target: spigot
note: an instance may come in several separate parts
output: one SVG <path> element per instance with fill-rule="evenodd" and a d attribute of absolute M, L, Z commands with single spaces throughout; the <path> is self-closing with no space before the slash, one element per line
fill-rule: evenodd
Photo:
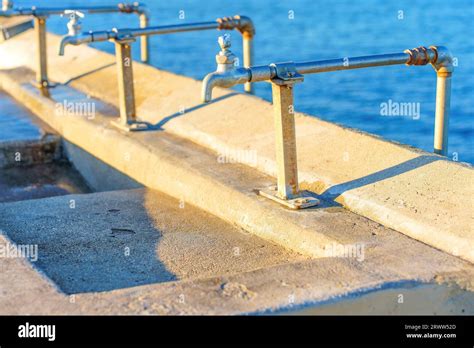
<path fill-rule="evenodd" d="M 82 34 L 71 36 L 72 35 L 67 35 L 63 37 L 60 43 L 59 54 L 61 56 L 63 56 L 65 52 L 65 47 L 68 45 L 80 45 L 80 44 L 93 42 L 93 38 L 91 34 L 87 33 L 82 33 Z"/>
<path fill-rule="evenodd" d="M 7 11 L 12 9 L 13 7 L 13 1 L 11 0 L 2 0 L 2 11 Z"/>
<path fill-rule="evenodd" d="M 65 13 L 60 16 L 66 16 L 66 14 L 69 18 L 69 22 L 67 23 L 68 33 L 69 36 L 74 36 L 80 34 L 82 29 L 82 24 L 80 18 L 84 18 L 84 14 L 81 12 L 74 10 L 66 10 L 63 12 Z"/>
<path fill-rule="evenodd" d="M 62 38 L 61 43 L 60 41 L 59 55 L 63 57 L 66 45 L 79 45 L 83 43 L 87 43 L 93 41 L 92 35 L 85 33 L 81 33 L 82 28 L 80 19 L 85 17 L 83 13 L 75 10 L 65 10 L 61 17 L 68 16 L 69 20 L 67 24 L 68 34 Z"/>
<path fill-rule="evenodd" d="M 222 87 L 232 87 L 238 84 L 242 84 L 250 81 L 251 76 L 250 74 L 250 70 L 245 68 L 236 68 L 235 64 L 236 62 L 236 56 L 230 51 L 231 43 L 231 39 L 229 33 L 219 37 L 218 42 L 220 46 L 221 50 L 216 56 L 217 68 L 215 72 L 207 75 L 203 80 L 202 97 L 203 102 L 210 102 L 212 98 L 212 89 L 217 86 Z"/>

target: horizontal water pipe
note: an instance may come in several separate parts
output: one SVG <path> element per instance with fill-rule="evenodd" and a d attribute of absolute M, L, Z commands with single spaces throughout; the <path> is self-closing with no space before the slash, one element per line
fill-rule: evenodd
<path fill-rule="evenodd" d="M 261 190 L 261 194 L 293 208 L 299 208 L 312 205 L 301 197 L 298 186 L 294 116 L 289 110 L 293 110 L 293 87 L 295 83 L 304 81 L 303 75 L 335 71 L 394 65 L 424 65 L 431 64 L 437 73 L 436 111 L 435 118 L 434 143 L 434 152 L 443 155 L 447 155 L 449 114 L 451 89 L 451 77 L 453 70 L 453 59 L 449 51 L 444 46 L 430 46 L 429 48 L 421 47 L 406 50 L 402 53 L 376 55 L 296 63 L 290 62 L 265 65 L 246 68 L 237 68 L 231 64 L 227 64 L 221 60 L 217 59 L 217 70 L 207 75 L 203 80 L 202 95 L 203 102 L 211 101 L 213 88 L 217 86 L 222 87 L 230 87 L 248 82 L 271 81 L 272 85 L 275 120 L 277 156 L 277 177 L 278 181 L 277 192 L 271 194 Z M 222 50 L 217 57 L 233 55 L 228 49 L 231 44 L 221 37 L 219 41 Z"/>
<path fill-rule="evenodd" d="M 106 31 L 94 31 L 86 32 L 76 35 L 66 35 L 61 41 L 59 51 L 59 55 L 64 55 L 66 45 L 78 45 L 86 43 L 109 41 L 118 41 L 130 38 L 186 32 L 208 30 L 237 30 L 242 34 L 243 40 L 243 66 L 250 67 L 253 62 L 253 38 L 255 34 L 255 29 L 252 20 L 245 16 L 235 16 L 233 17 L 227 17 L 219 18 L 214 21 L 194 23 L 170 25 L 131 29 L 130 28 L 118 29 L 114 29 Z M 251 84 L 246 84 L 245 88 L 246 92 L 252 93 Z"/>
<path fill-rule="evenodd" d="M 141 26 L 146 27 L 149 22 L 149 12 L 144 4 L 137 3 L 120 3 L 116 5 L 102 6 L 41 7 L 34 6 L 27 8 L 13 6 L 13 1 L 2 0 L 2 11 L 0 11 L 0 17 L 34 16 L 34 25 L 35 35 L 37 39 L 38 53 L 38 67 L 36 71 L 36 82 L 37 86 L 45 96 L 49 96 L 48 88 L 52 86 L 49 81 L 47 69 L 48 67 L 46 45 L 46 21 L 49 16 L 54 15 L 63 15 L 65 11 L 84 12 L 90 14 L 117 13 L 138 14 Z M 149 55 L 148 39 L 144 37 L 141 44 L 142 61 L 147 62 Z"/>
<path fill-rule="evenodd" d="M 131 51 L 130 47 L 136 37 L 156 35 L 161 35 L 174 33 L 214 29 L 221 30 L 237 30 L 242 34 L 243 40 L 243 53 L 245 66 L 251 66 L 252 60 L 252 41 L 255 34 L 255 30 L 252 22 L 249 17 L 241 16 L 219 18 L 215 21 L 173 25 L 159 26 L 136 29 L 115 29 L 107 31 L 98 31 L 64 36 L 61 41 L 59 51 L 59 55 L 64 55 L 66 45 L 79 45 L 85 43 L 110 41 L 115 43 L 116 56 L 119 90 L 119 100 L 120 118 L 119 122 L 114 122 L 113 124 L 124 130 L 130 131 L 147 129 L 147 124 L 137 121 L 136 112 Z M 245 87 L 246 92 L 252 93 L 251 83 L 247 83 Z M 236 58 L 234 57 L 232 64 L 236 64 Z"/>

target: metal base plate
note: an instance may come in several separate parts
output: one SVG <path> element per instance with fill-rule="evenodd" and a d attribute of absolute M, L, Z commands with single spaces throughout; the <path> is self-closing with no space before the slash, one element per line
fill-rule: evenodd
<path fill-rule="evenodd" d="M 124 124 L 118 121 L 111 121 L 111 124 L 116 127 L 124 131 L 130 132 L 135 131 L 143 131 L 149 129 L 149 124 L 142 122 L 135 122 L 128 124 L 124 125 Z"/>
<path fill-rule="evenodd" d="M 265 189 L 259 190 L 259 195 L 272 200 L 281 204 L 291 209 L 297 210 L 315 206 L 320 204 L 320 200 L 312 196 L 312 194 L 308 191 L 300 191 L 299 196 L 291 199 L 283 199 L 278 196 L 276 187 L 272 187 Z"/>

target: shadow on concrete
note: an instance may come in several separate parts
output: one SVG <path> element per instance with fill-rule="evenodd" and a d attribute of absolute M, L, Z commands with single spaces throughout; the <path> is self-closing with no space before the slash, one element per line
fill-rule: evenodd
<path fill-rule="evenodd" d="M 102 70 L 115 65 L 117 64 L 114 62 L 112 62 L 89 71 L 71 78 L 62 84 L 63 85 L 68 85 L 74 81 Z"/>
<path fill-rule="evenodd" d="M 231 93 L 227 94 L 214 99 L 211 102 L 207 103 L 202 103 L 185 110 L 185 112 L 178 112 L 168 116 L 164 117 L 161 121 L 156 124 L 148 124 L 149 128 L 147 129 L 152 130 L 164 130 L 163 127 L 165 124 L 178 117 L 184 116 L 189 113 L 202 108 L 213 104 L 237 95 L 240 93 L 234 92 Z"/>
<path fill-rule="evenodd" d="M 50 279 L 64 294 L 71 294 L 108 291 L 176 280 L 177 276 L 160 260 L 157 247 L 161 242 L 163 234 L 160 227 L 150 216 L 146 198 L 142 192 L 132 192 L 129 196 L 122 191 L 122 195 L 118 192 L 109 192 L 98 195 L 88 195 L 66 196 L 45 202 L 40 207 L 34 200 L 19 202 L 25 204 L 21 217 L 23 222 L 4 216 L 5 210 L 1 212 L 2 227 L 10 240 L 18 246 L 37 245 L 38 255 L 37 260 L 30 260 L 32 266 Z M 71 199 L 74 200 L 75 208 L 71 209 Z M 168 202 L 157 202 L 168 206 Z"/>
<path fill-rule="evenodd" d="M 430 155 L 423 155 L 412 159 L 363 177 L 330 187 L 320 195 L 323 199 L 333 201 L 345 192 L 365 186 L 391 178 L 407 172 L 421 167 L 442 159 L 441 157 Z"/>

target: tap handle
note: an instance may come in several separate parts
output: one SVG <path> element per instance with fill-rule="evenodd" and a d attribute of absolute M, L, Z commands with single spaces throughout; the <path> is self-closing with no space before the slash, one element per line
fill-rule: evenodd
<path fill-rule="evenodd" d="M 217 39 L 221 50 L 216 56 L 216 62 L 221 69 L 228 70 L 233 68 L 237 59 L 237 57 L 232 53 L 230 49 L 231 45 L 231 37 L 229 34 L 225 34 Z"/>
<path fill-rule="evenodd" d="M 218 41 L 220 47 L 222 51 L 227 51 L 231 46 L 231 38 L 230 34 L 224 34 L 223 36 L 219 36 Z"/>
<path fill-rule="evenodd" d="M 7 11 L 13 8 L 13 1 L 11 0 L 2 0 L 2 11 Z"/>
<path fill-rule="evenodd" d="M 67 15 L 69 18 L 69 22 L 67 23 L 68 31 L 68 35 L 74 36 L 80 33 L 82 28 L 82 24 L 80 19 L 85 17 L 85 16 L 82 12 L 74 10 L 65 10 L 63 16 Z"/>

